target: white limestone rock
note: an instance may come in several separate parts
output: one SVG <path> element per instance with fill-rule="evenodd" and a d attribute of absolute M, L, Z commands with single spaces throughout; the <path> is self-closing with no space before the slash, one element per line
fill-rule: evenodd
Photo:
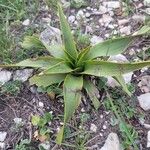
<path fill-rule="evenodd" d="M 31 77 L 33 73 L 33 69 L 25 69 L 21 70 L 18 70 L 14 73 L 13 80 L 18 80 L 24 82 L 28 80 L 29 78 L 30 77 Z"/>
<path fill-rule="evenodd" d="M 146 111 L 150 110 L 150 93 L 146 93 L 141 95 L 138 97 L 138 99 L 139 103 L 141 108 L 142 108 Z"/>
<path fill-rule="evenodd" d="M 91 45 L 94 45 L 104 41 L 104 39 L 98 36 L 94 35 L 90 40 L 91 41 Z"/>
<path fill-rule="evenodd" d="M 97 126 L 96 125 L 92 123 L 90 127 L 90 129 L 92 132 L 96 132 L 97 130 Z"/>
<path fill-rule="evenodd" d="M 150 131 L 148 131 L 147 136 L 147 148 L 150 148 Z"/>
<path fill-rule="evenodd" d="M 31 20 L 27 19 L 23 21 L 22 24 L 22 25 L 27 26 L 29 26 L 30 22 L 30 21 Z"/>
<path fill-rule="evenodd" d="M 0 132 L 0 142 L 4 142 L 5 138 L 6 140 L 7 133 L 8 132 Z"/>
<path fill-rule="evenodd" d="M 100 150 L 122 150 L 120 144 L 119 139 L 116 133 L 111 133 L 107 136 L 109 137 L 107 138 L 104 145 Z"/>
<path fill-rule="evenodd" d="M 0 84 L 2 85 L 9 81 L 10 80 L 12 76 L 12 72 L 4 70 L 3 70 L 1 71 L 0 72 Z"/>
<path fill-rule="evenodd" d="M 44 30 L 40 35 L 40 40 L 45 44 L 50 46 L 58 44 L 60 44 L 58 45 L 62 44 L 61 35 L 61 31 L 57 28 L 50 26 Z"/>

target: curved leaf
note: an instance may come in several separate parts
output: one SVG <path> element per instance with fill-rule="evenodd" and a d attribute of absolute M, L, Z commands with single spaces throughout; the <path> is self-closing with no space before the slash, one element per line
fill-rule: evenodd
<path fill-rule="evenodd" d="M 57 44 L 55 45 L 51 45 L 51 46 L 44 43 L 43 43 L 49 53 L 53 56 L 57 58 L 64 59 L 65 58 L 65 54 L 63 50 L 64 49 L 62 45 Z"/>
<path fill-rule="evenodd" d="M 27 59 L 15 64 L 5 65 L 0 65 L 0 67 L 27 67 L 40 68 L 44 69 L 49 68 L 63 61 L 62 59 L 58 59 L 53 57 L 47 56 L 43 57 L 42 57 Z"/>
<path fill-rule="evenodd" d="M 131 96 L 131 92 L 129 91 L 124 79 L 123 76 L 119 75 L 121 76 L 117 76 L 113 77 L 122 87 L 125 92 L 130 96 Z"/>
<path fill-rule="evenodd" d="M 95 85 L 91 82 L 87 80 L 84 80 L 84 88 L 89 96 L 96 110 L 100 107 L 100 102 L 97 97 L 99 93 L 99 92 Z"/>
<path fill-rule="evenodd" d="M 83 78 L 82 76 L 78 77 L 73 76 L 71 75 L 67 75 L 67 77 L 65 78 L 63 90 L 64 96 L 65 109 L 64 112 L 65 113 L 64 116 L 64 125 L 61 129 L 57 135 L 57 140 L 56 138 L 57 144 L 61 144 L 63 139 L 64 128 L 66 124 L 67 120 L 68 122 L 70 118 L 71 119 L 72 116 L 79 105 L 81 100 L 81 92 L 83 85 Z"/>
<path fill-rule="evenodd" d="M 148 66 L 150 66 L 150 61 L 141 62 L 133 63 L 117 63 L 113 62 L 99 61 L 89 61 L 85 63 L 85 65 L 84 72 L 81 74 L 87 74 L 96 76 L 100 77 L 98 76 L 119 76 L 123 74 L 131 72 L 142 68 Z"/>
<path fill-rule="evenodd" d="M 61 28 L 63 36 L 64 43 L 65 47 L 65 51 L 66 49 L 67 53 L 71 54 L 69 55 L 72 56 L 74 59 L 75 61 L 77 58 L 77 51 L 74 40 L 73 41 L 73 36 L 72 36 L 70 27 L 66 19 L 62 9 L 60 5 L 58 5 L 58 9 L 60 21 Z"/>
<path fill-rule="evenodd" d="M 64 73 L 68 73 L 73 71 L 67 64 L 66 62 L 61 62 L 57 64 L 56 65 L 51 67 L 44 71 L 42 72 L 45 74 L 54 74 L 61 73 L 59 74 Z"/>
<path fill-rule="evenodd" d="M 91 48 L 88 52 L 84 57 L 86 58 L 84 59 L 92 59 L 102 56 L 111 56 L 119 54 L 123 52 L 128 48 L 129 44 L 131 44 L 134 38 L 135 37 L 128 36 L 127 37 L 123 37 L 114 39 L 110 39 L 108 40 L 95 45 L 96 46 L 91 47 Z"/>
<path fill-rule="evenodd" d="M 50 75 L 52 74 L 47 75 L 43 74 L 44 75 L 35 75 L 29 79 L 31 85 L 36 84 L 38 86 L 46 87 L 53 84 L 58 83 L 60 83 L 65 79 L 66 75 L 64 74 L 56 74 Z"/>
<path fill-rule="evenodd" d="M 23 43 L 21 45 L 23 48 L 28 49 L 36 48 L 39 49 L 45 49 L 45 47 L 41 41 L 40 41 L 38 36 L 37 35 L 33 35 L 31 36 L 26 36 L 24 39 Z"/>

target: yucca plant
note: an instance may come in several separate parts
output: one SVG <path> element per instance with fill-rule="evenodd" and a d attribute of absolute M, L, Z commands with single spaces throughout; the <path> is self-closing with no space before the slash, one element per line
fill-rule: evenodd
<path fill-rule="evenodd" d="M 85 89 L 91 100 L 95 108 L 98 109 L 100 105 L 99 99 L 97 97 L 97 89 L 93 83 L 89 80 L 89 76 L 94 76 L 98 77 L 105 76 L 105 77 L 110 76 L 114 77 L 120 84 L 127 93 L 129 95 L 131 95 L 126 86 L 122 74 L 130 72 L 139 69 L 146 66 L 150 66 L 150 61 L 139 62 L 135 63 L 120 63 L 112 62 L 108 61 L 108 57 L 119 54 L 125 51 L 128 47 L 134 40 L 138 36 L 145 33 L 143 32 L 138 35 L 122 37 L 108 40 L 104 42 L 97 44 L 93 47 L 89 47 L 80 51 L 76 49 L 76 45 L 73 39 L 69 25 L 67 22 L 64 14 L 60 4 L 58 6 L 58 11 L 62 33 L 63 39 L 63 44 L 57 44 L 52 46 L 48 46 L 35 36 L 25 38 L 24 46 L 32 48 L 33 47 L 43 49 L 43 48 L 48 50 L 51 56 L 46 56 L 40 57 L 33 59 L 28 59 L 23 61 L 16 64 L 6 65 L 1 65 L 0 67 L 30 67 L 42 69 L 41 73 L 30 78 L 30 82 L 32 85 L 34 84 L 45 87 L 58 83 L 63 83 L 64 109 L 64 124 L 57 136 L 56 140 L 58 144 L 62 144 L 61 143 L 63 139 L 64 129 L 67 123 L 71 118 L 80 103 L 82 95 L 81 90 Z"/>

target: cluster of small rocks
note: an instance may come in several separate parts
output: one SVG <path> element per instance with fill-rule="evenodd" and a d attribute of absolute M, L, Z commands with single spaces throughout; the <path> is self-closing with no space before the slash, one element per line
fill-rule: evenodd
<path fill-rule="evenodd" d="M 14 71 L 1 70 L 0 73 L 0 84 L 2 85 L 11 80 L 18 80 L 23 82 L 27 81 L 29 77 L 31 77 L 33 73 L 33 69 L 24 69 L 20 70 L 17 70 L 13 72 Z"/>

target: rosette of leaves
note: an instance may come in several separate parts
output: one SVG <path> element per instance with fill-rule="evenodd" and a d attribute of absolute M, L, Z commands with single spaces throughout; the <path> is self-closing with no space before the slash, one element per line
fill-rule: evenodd
<path fill-rule="evenodd" d="M 121 37 L 113 39 L 108 40 L 91 47 L 81 50 L 77 50 L 70 28 L 62 9 L 61 5 L 58 5 L 58 11 L 60 22 L 61 30 L 62 32 L 63 44 L 58 44 L 50 46 L 46 44 L 41 42 L 39 38 L 33 36 L 25 38 L 24 44 L 28 47 L 34 48 L 47 49 L 51 56 L 45 56 L 32 59 L 28 59 L 20 62 L 16 64 L 8 65 L 1 65 L 1 67 L 26 67 L 39 68 L 42 72 L 30 78 L 30 82 L 32 85 L 35 84 L 38 86 L 46 87 L 58 83 L 63 83 L 64 108 L 64 124 L 58 134 L 56 140 L 58 144 L 62 143 L 64 131 L 66 124 L 71 118 L 81 101 L 82 93 L 81 94 L 82 89 L 85 89 L 91 100 L 95 108 L 98 109 L 100 105 L 99 99 L 97 97 L 97 89 L 95 85 L 89 80 L 89 76 L 94 76 L 98 77 L 105 76 L 103 77 L 111 76 L 115 78 L 122 86 L 125 92 L 129 95 L 131 95 L 125 84 L 124 80 L 122 76 L 124 74 L 132 71 L 137 70 L 146 66 L 150 66 L 150 61 L 137 62 L 131 63 L 119 63 L 108 61 L 107 57 L 123 53 L 134 40 L 138 36 L 145 34 L 145 31 L 137 35 L 131 36 Z"/>

